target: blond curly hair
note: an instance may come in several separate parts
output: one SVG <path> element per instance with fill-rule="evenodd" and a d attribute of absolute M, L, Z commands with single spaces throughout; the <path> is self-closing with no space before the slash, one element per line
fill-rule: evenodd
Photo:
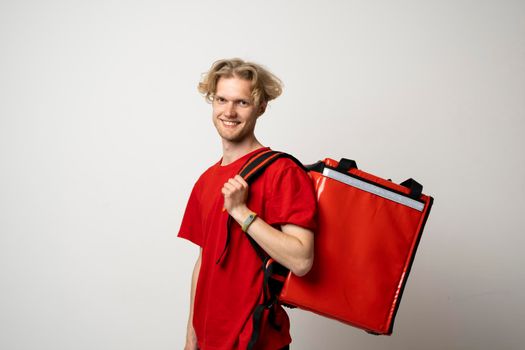
<path fill-rule="evenodd" d="M 251 95 L 256 106 L 274 99 L 281 95 L 283 87 L 281 80 L 259 64 L 248 62 L 238 58 L 224 59 L 214 62 L 210 70 L 203 75 L 202 79 L 198 85 L 198 90 L 209 102 L 213 101 L 216 91 L 218 82 L 221 77 L 230 78 L 235 77 L 247 80 L 251 82 L 252 90 Z"/>

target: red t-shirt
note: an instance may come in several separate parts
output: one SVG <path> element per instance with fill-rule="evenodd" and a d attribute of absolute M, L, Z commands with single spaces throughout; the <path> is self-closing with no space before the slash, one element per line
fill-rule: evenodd
<path fill-rule="evenodd" d="M 262 148 L 252 152 L 225 166 L 221 166 L 222 159 L 203 173 L 194 186 L 189 199 L 178 236 L 189 240 L 202 247 L 202 261 L 195 294 L 193 323 L 200 349 L 205 350 L 221 350 L 246 349 L 253 330 L 252 319 L 253 310 L 259 302 L 262 288 L 262 262 L 239 225 L 233 219 L 227 253 L 220 264 L 216 263 L 222 252 L 225 245 L 227 232 L 226 227 L 228 213 L 222 210 L 224 201 L 221 190 L 225 182 L 236 175 L 251 155 L 270 148 Z M 290 223 L 312 230 L 316 228 L 315 218 L 316 202 L 314 189 L 308 174 L 288 158 L 282 158 L 277 160 L 270 166 L 250 186 L 247 206 L 266 222 L 280 229 L 280 225 Z M 265 327 L 267 333 L 260 335 L 258 344 L 273 344 L 262 346 L 267 350 L 274 350 L 290 344 L 289 319 L 281 308 L 283 320 L 281 331 L 277 332 L 271 327 Z"/>

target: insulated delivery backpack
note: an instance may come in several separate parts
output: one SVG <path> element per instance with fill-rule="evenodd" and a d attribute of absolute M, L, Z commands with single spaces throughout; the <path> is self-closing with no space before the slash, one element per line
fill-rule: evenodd
<path fill-rule="evenodd" d="M 263 292 L 265 301 L 254 311 L 261 313 L 261 317 L 254 316 L 254 324 L 262 321 L 262 311 L 277 302 L 313 312 L 365 330 L 371 334 L 392 335 L 393 324 L 421 236 L 434 199 L 422 193 L 422 186 L 412 179 L 396 184 L 358 169 L 354 161 L 342 158 L 339 162 L 328 158 L 306 167 L 289 154 L 268 150 L 255 154 L 241 169 L 240 175 L 249 183 L 253 182 L 272 162 L 281 157 L 290 158 L 308 172 L 313 182 L 318 202 L 318 229 L 315 234 L 314 263 L 309 273 L 302 277 L 297 277 L 265 255 L 260 247 L 248 236 L 263 262 L 264 278 Z M 254 334 L 253 344 L 258 339 Z"/>

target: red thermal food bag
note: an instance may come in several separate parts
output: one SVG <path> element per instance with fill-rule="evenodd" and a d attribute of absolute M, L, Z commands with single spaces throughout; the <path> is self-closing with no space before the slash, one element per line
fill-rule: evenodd
<path fill-rule="evenodd" d="M 339 162 L 328 158 L 307 168 L 314 183 L 318 201 L 318 230 L 315 234 L 315 254 L 313 267 L 307 275 L 299 277 L 289 273 L 279 296 L 280 302 L 298 307 L 363 329 L 371 333 L 388 335 L 392 333 L 393 323 L 421 235 L 434 199 L 421 193 L 422 187 L 411 179 L 399 185 L 357 169 L 355 162 L 343 159 Z"/>

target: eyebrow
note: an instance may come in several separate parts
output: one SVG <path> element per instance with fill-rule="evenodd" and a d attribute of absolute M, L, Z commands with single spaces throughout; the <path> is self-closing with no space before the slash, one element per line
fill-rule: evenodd
<path fill-rule="evenodd" d="M 250 103 L 253 102 L 252 99 L 253 98 L 242 98 L 238 99 L 232 101 L 236 103 L 242 101 Z M 221 95 L 216 94 L 215 97 L 215 98 L 219 98 L 223 99 L 227 101 L 231 101 L 229 99 Z"/>

